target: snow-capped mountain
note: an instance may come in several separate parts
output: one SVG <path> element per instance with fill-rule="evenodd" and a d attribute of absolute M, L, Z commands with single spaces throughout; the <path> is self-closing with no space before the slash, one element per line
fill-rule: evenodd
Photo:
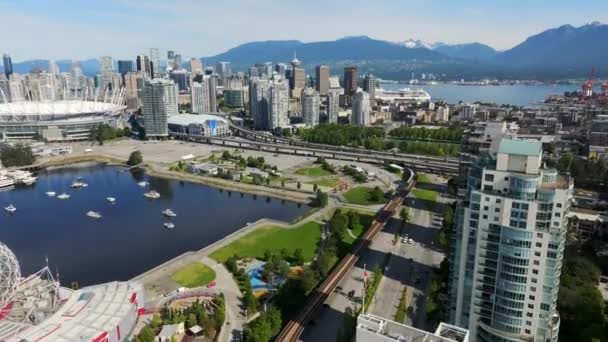
<path fill-rule="evenodd" d="M 397 43 L 400 45 L 402 45 L 409 48 L 421 48 L 434 49 L 438 46 L 444 45 L 444 43 L 438 42 L 431 42 L 425 41 L 418 39 L 411 38 Z"/>

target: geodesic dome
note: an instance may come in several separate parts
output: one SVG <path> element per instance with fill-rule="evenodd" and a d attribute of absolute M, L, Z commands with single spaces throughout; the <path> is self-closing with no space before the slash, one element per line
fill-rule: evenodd
<path fill-rule="evenodd" d="M 16 257 L 13 253 L 7 246 L 0 242 L 0 306 L 3 307 L 13 298 L 21 275 L 18 261 Z"/>

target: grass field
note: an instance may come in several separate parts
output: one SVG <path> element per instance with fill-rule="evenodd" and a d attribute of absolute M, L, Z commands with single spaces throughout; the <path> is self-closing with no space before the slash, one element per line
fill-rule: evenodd
<path fill-rule="evenodd" d="M 322 167 L 318 166 L 315 166 L 311 167 L 298 169 L 295 173 L 296 174 L 305 176 L 310 177 L 323 177 L 332 175 L 332 173 L 323 169 Z"/>
<path fill-rule="evenodd" d="M 418 175 L 417 182 L 422 183 L 432 183 L 432 180 L 430 176 L 426 174 L 422 173 L 421 173 L 419 174 Z"/>
<path fill-rule="evenodd" d="M 266 250 L 277 253 L 284 248 L 291 254 L 298 248 L 302 249 L 304 258 L 308 261 L 312 260 L 316 252 L 321 236 L 321 224 L 314 222 L 308 222 L 295 228 L 283 228 L 275 226 L 270 226 L 262 227 L 236 240 L 214 252 L 209 256 L 219 262 L 224 262 L 230 257 L 235 254 L 241 257 L 251 257 L 262 258 Z"/>
<path fill-rule="evenodd" d="M 349 203 L 361 205 L 370 205 L 386 203 L 387 202 L 384 198 L 380 201 L 377 202 L 371 201 L 370 196 L 371 198 L 371 192 L 373 189 L 369 187 L 365 187 L 361 186 L 362 187 L 355 187 L 343 194 L 345 198 Z"/>
<path fill-rule="evenodd" d="M 171 275 L 171 279 L 181 285 L 185 287 L 192 288 L 206 285 L 215 280 L 216 276 L 215 271 L 211 268 L 204 264 L 199 262 L 195 262 L 182 268 Z"/>
<path fill-rule="evenodd" d="M 416 198 L 432 202 L 436 202 L 438 195 L 437 191 L 416 188 L 412 190 L 412 192 Z"/>
<path fill-rule="evenodd" d="M 321 179 L 307 182 L 304 183 L 309 184 L 315 184 L 319 186 L 328 187 L 332 188 L 336 186 L 340 182 L 340 178 L 325 178 Z"/>

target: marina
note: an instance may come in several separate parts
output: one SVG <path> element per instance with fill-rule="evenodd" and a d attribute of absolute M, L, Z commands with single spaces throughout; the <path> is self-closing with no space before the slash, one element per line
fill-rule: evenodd
<path fill-rule="evenodd" d="M 123 171 L 123 167 L 98 165 L 90 167 L 71 166 L 39 171 L 37 183 L 29 187 L 17 187 L 11 191 L 0 192 L 0 205 L 5 208 L 12 204 L 18 212 L 11 214 L 5 210 L 0 216 L 0 239 L 16 253 L 24 274 L 35 272 L 45 265 L 46 255 L 54 273 L 59 272 L 62 285 L 76 281 L 81 286 L 116 280 L 127 280 L 185 252 L 203 248 L 244 227 L 248 223 L 263 218 L 290 221 L 310 210 L 306 205 L 233 191 L 220 190 L 208 186 L 149 176 L 140 170 Z M 152 202 L 142 195 L 147 191 L 137 184 L 145 181 L 162 196 Z M 79 176 L 86 180 L 88 187 L 75 190 L 69 187 Z M 178 217 L 179 223 L 163 213 L 168 207 Z M 108 194 L 121 201 L 119 205 L 109 205 Z M 89 211 L 99 214 L 100 219 L 86 215 Z M 55 192 L 55 196 L 49 196 L 49 192 Z"/>

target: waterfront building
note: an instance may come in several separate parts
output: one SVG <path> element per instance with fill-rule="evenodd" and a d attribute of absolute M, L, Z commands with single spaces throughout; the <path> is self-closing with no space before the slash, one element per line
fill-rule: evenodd
<path fill-rule="evenodd" d="M 349 96 L 353 96 L 357 92 L 358 84 L 358 70 L 357 66 L 348 66 L 344 68 L 344 89 L 345 95 Z"/>
<path fill-rule="evenodd" d="M 150 76 L 156 78 L 161 76 L 160 67 L 160 50 L 157 48 L 150 48 L 150 62 L 152 66 L 153 74 Z"/>
<path fill-rule="evenodd" d="M 162 138 L 168 136 L 167 120 L 170 116 L 178 114 L 178 92 L 176 84 L 173 81 L 164 79 L 155 79 L 153 80 L 147 80 L 144 84 L 142 94 L 144 127 L 146 132 L 146 137 L 151 138 Z"/>
<path fill-rule="evenodd" d="M 334 92 L 330 92 L 328 93 L 327 102 L 327 108 L 328 122 L 331 123 L 337 123 L 338 121 L 339 105 L 339 95 Z"/>
<path fill-rule="evenodd" d="M 243 97 L 243 90 L 241 89 L 224 89 L 223 94 L 224 105 L 235 108 L 239 107 L 243 107 L 244 102 Z"/>
<path fill-rule="evenodd" d="M 370 121 L 371 106 L 370 105 L 369 94 L 359 88 L 355 93 L 353 97 L 352 104 L 351 124 L 358 126 L 365 126 L 369 125 Z"/>
<path fill-rule="evenodd" d="M 294 53 L 294 57 L 291 63 L 292 67 L 291 76 L 290 88 L 292 97 L 299 98 L 303 89 L 306 87 L 306 78 L 304 69 L 300 67 L 301 62 L 297 58 Z"/>
<path fill-rule="evenodd" d="M 324 64 L 316 66 L 316 71 L 315 88 L 321 96 L 326 96 L 328 92 L 329 86 L 329 66 Z"/>
<path fill-rule="evenodd" d="M 301 97 L 302 111 L 303 123 L 310 127 L 316 127 L 319 123 L 319 117 L 320 97 L 319 93 L 312 88 L 308 88 L 303 89 Z"/>
<path fill-rule="evenodd" d="M 449 318 L 451 323 L 469 329 L 472 341 L 507 341 L 511 342 L 548 341 L 557 342 L 560 320 L 556 306 L 567 228 L 567 219 L 572 199 L 573 183 L 569 176 L 560 174 L 555 170 L 543 167 L 541 142 L 535 141 L 517 140 L 504 136 L 508 133 L 504 125 L 492 125 L 491 129 L 498 129 L 498 135 L 485 137 L 485 145 L 465 145 L 463 155 L 470 155 L 462 163 L 457 199 L 455 235 L 452 246 L 449 293 Z"/>
<path fill-rule="evenodd" d="M 189 137 L 193 138 L 215 136 L 229 136 L 231 133 L 229 124 L 227 120 L 216 115 L 212 115 L 208 113 L 200 113 L 198 114 L 180 114 L 172 116 L 168 118 L 168 129 L 169 135 L 179 137 Z"/>
<path fill-rule="evenodd" d="M 203 72 L 203 64 L 201 60 L 197 58 L 191 58 L 190 63 L 190 70 L 192 73 L 193 74 L 202 74 Z"/>
<path fill-rule="evenodd" d="M 120 60 L 116 63 L 118 63 L 118 71 L 121 75 L 123 79 L 125 78 L 126 74 L 133 71 L 133 61 L 129 60 Z"/>
<path fill-rule="evenodd" d="M 469 342 L 469 330 L 441 322 L 434 333 L 429 332 L 398 322 L 392 321 L 375 315 L 363 313 L 357 317 L 356 336 L 355 340 L 358 342 L 399 342 L 403 341 L 454 342 Z"/>
<path fill-rule="evenodd" d="M 371 74 L 367 74 L 363 81 L 363 90 L 367 92 L 369 92 L 368 93 L 370 97 L 370 101 L 374 101 L 376 97 L 375 95 L 376 93 L 377 82 L 376 77 Z"/>
<path fill-rule="evenodd" d="M 3 60 L 4 72 L 7 79 L 11 79 L 10 78 L 13 73 L 13 69 L 12 60 L 9 54 L 3 54 Z"/>

